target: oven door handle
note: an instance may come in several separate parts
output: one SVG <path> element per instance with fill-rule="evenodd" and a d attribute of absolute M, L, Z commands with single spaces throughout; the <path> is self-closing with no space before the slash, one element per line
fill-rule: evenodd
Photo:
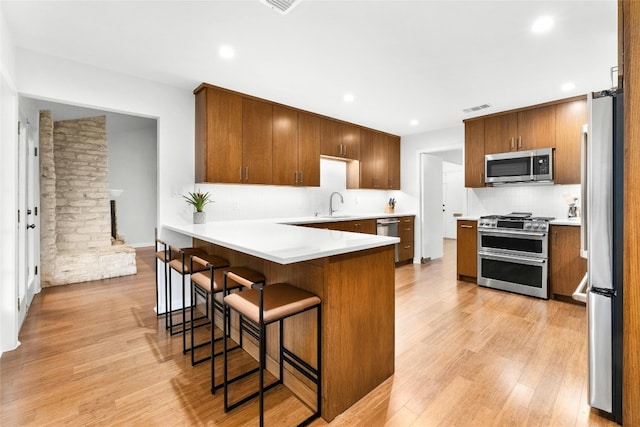
<path fill-rule="evenodd" d="M 511 261 L 513 260 L 526 262 L 543 264 L 547 262 L 547 260 L 543 258 L 534 258 L 524 257 L 512 255 L 503 255 L 491 253 L 483 252 L 478 252 L 478 255 L 483 258 L 491 259 L 496 260 L 504 260 Z"/>
<path fill-rule="evenodd" d="M 543 237 L 547 234 L 544 232 L 528 232 L 514 231 L 504 230 L 496 231 L 493 229 L 488 230 L 486 229 L 479 229 L 477 233 L 485 235 L 501 236 L 505 236 L 509 237 L 515 235 L 529 237 L 527 236 L 539 237 Z"/>

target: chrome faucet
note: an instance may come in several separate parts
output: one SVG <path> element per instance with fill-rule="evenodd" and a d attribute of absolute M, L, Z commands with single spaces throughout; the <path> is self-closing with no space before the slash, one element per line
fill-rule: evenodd
<path fill-rule="evenodd" d="M 344 203 L 344 200 L 342 195 L 338 192 L 333 192 L 330 196 L 330 200 L 329 215 L 332 216 L 332 215 L 335 211 L 333 208 L 333 197 L 334 195 L 338 195 L 340 197 L 341 203 Z"/>

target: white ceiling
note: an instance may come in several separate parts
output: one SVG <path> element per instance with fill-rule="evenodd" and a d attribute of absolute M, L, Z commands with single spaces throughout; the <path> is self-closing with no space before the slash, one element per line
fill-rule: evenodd
<path fill-rule="evenodd" d="M 179 87 L 190 92 L 202 81 L 400 135 L 406 135 L 458 125 L 463 119 L 474 116 L 461 110 L 488 102 L 493 107 L 474 114 L 480 115 L 586 93 L 611 86 L 609 69 L 617 63 L 617 0 L 587 1 L 399 1 L 304 0 L 284 17 L 257 0 L 207 1 L 59 1 L 1 0 L 1 6 L 16 46 Z M 548 34 L 534 34 L 531 30 L 532 22 L 541 15 L 551 15 L 556 23 Z M 228 43 L 237 53 L 231 61 L 219 58 L 218 49 Z M 576 89 L 563 93 L 559 87 L 568 80 L 576 83 Z M 355 95 L 355 102 L 345 103 L 342 96 L 349 91 Z M 413 118 L 421 122 L 417 127 L 408 124 Z"/>

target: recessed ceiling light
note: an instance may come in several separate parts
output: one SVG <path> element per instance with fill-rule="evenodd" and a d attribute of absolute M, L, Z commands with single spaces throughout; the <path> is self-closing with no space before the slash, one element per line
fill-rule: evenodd
<path fill-rule="evenodd" d="M 234 55 L 234 51 L 232 47 L 228 46 L 222 46 L 219 50 L 219 55 L 223 58 L 232 58 Z"/>
<path fill-rule="evenodd" d="M 552 17 L 550 16 L 543 16 L 539 18 L 533 23 L 532 30 L 535 33 L 543 33 L 549 31 L 553 26 L 554 22 Z"/>
<path fill-rule="evenodd" d="M 353 102 L 355 98 L 353 94 L 349 93 L 346 93 L 343 98 L 345 102 Z"/>
<path fill-rule="evenodd" d="M 415 120 L 411 120 L 410 123 L 411 126 L 417 126 L 419 123 L 419 121 L 414 119 Z"/>
<path fill-rule="evenodd" d="M 575 83 L 571 82 L 567 82 L 562 85 L 561 88 L 562 91 L 570 91 L 576 88 L 576 87 Z"/>

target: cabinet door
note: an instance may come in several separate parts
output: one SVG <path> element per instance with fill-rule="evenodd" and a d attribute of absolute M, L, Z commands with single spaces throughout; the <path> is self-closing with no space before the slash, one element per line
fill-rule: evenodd
<path fill-rule="evenodd" d="M 345 123 L 340 123 L 341 133 L 341 141 L 343 152 L 342 157 L 349 159 L 356 160 L 360 160 L 360 142 L 361 128 L 358 126 Z"/>
<path fill-rule="evenodd" d="M 490 117 L 484 119 L 484 150 L 485 154 L 493 154 L 511 151 L 515 151 L 517 146 L 518 118 L 518 113 L 511 113 L 502 115 Z"/>
<path fill-rule="evenodd" d="M 242 137 L 243 105 L 242 97 L 238 95 L 206 88 L 197 93 L 196 103 L 196 182 L 203 181 L 221 183 L 237 183 L 241 181 L 239 172 L 242 165 Z"/>
<path fill-rule="evenodd" d="M 551 227 L 550 250 L 549 258 L 550 262 L 550 280 L 551 294 L 564 297 L 571 297 L 574 291 L 586 273 L 586 260 L 580 257 L 580 227 L 576 226 L 557 226 L 555 225 Z"/>
<path fill-rule="evenodd" d="M 243 157 L 243 170 L 241 171 L 243 178 L 243 182 L 254 184 L 272 184 L 272 178 L 272 105 L 268 103 L 246 98 L 244 98 L 242 103 L 243 115 L 242 137 Z"/>
<path fill-rule="evenodd" d="M 375 188 L 375 183 L 377 178 L 376 161 L 376 140 L 379 133 L 366 129 L 362 129 L 361 133 L 360 156 L 360 160 L 359 164 L 360 170 L 359 188 Z"/>
<path fill-rule="evenodd" d="M 398 225 L 398 233 L 400 240 L 401 238 L 401 243 L 410 243 L 414 242 L 414 217 L 403 217 L 399 218 L 400 223 Z"/>
<path fill-rule="evenodd" d="M 309 186 L 320 186 L 320 157 L 321 147 L 321 118 L 315 115 L 299 112 L 298 115 L 298 160 L 299 180 L 298 185 Z"/>
<path fill-rule="evenodd" d="M 273 184 L 280 185 L 297 185 L 299 180 L 298 161 L 298 114 L 295 110 L 275 105 L 273 105 Z"/>
<path fill-rule="evenodd" d="M 323 118 L 321 121 L 321 154 L 323 155 L 337 157 L 342 157 L 342 136 L 340 123 L 335 121 Z"/>
<path fill-rule="evenodd" d="M 388 173 L 387 171 L 388 179 L 388 189 L 400 190 L 400 171 L 401 155 L 400 138 L 396 137 L 388 136 Z"/>
<path fill-rule="evenodd" d="M 587 112 L 587 101 L 585 99 L 556 105 L 556 141 L 554 173 L 554 180 L 556 184 L 580 184 L 581 135 L 582 131 L 582 126 L 587 123 L 588 119 Z"/>
<path fill-rule="evenodd" d="M 398 247 L 398 261 L 399 263 L 413 260 L 414 254 L 414 217 L 411 216 L 399 218 L 398 231 L 399 238 L 401 240 Z"/>
<path fill-rule="evenodd" d="M 465 159 L 465 187 L 484 187 L 484 164 L 485 142 L 485 124 L 486 120 L 479 119 L 465 122 L 465 149 L 464 153 Z"/>
<path fill-rule="evenodd" d="M 529 110 L 525 110 L 518 113 L 518 121 L 517 150 L 529 150 L 543 148 L 555 148 L 555 133 L 556 129 L 555 116 L 555 105 L 545 107 L 535 108 Z"/>
<path fill-rule="evenodd" d="M 347 231 L 369 234 L 373 234 L 375 235 L 377 231 L 376 226 L 376 220 L 372 219 L 367 220 L 361 220 L 349 221 L 350 230 Z"/>
<path fill-rule="evenodd" d="M 470 281 L 475 283 L 477 280 L 477 221 L 459 220 L 457 224 L 457 272 L 458 280 Z"/>

